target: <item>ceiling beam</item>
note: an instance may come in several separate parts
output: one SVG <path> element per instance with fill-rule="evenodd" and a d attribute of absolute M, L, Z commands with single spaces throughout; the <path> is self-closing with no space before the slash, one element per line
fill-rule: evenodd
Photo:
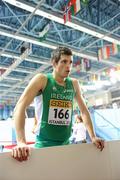
<path fill-rule="evenodd" d="M 36 38 L 31 37 L 27 35 L 22 35 L 20 34 L 15 36 L 14 33 L 11 32 L 0 28 L 0 35 L 8 36 L 9 37 L 23 41 L 25 41 L 29 43 L 30 43 L 44 47 L 47 47 L 51 49 L 55 49 L 57 48 L 59 44 L 57 44 L 45 41 L 46 42 L 41 42 Z M 94 61 L 98 61 L 98 57 L 97 57 L 96 53 L 91 53 L 84 51 L 85 52 L 80 52 L 78 49 L 72 48 L 71 49 L 73 53 L 73 55 L 75 55 L 79 57 L 86 58 Z M 110 61 L 102 60 L 103 63 L 110 64 L 114 66 L 115 64 L 115 63 Z M 3 56 L 5 55 L 5 52 L 1 53 L 3 52 L 0 53 L 2 57 Z M 42 62 L 47 64 L 49 62 L 44 62 L 44 61 Z M 13 57 L 16 57 L 16 55 L 14 56 L 13 54 Z M 28 57 L 25 59 L 29 59 Z M 69 45 L 68 47 L 70 47 Z"/>
<path fill-rule="evenodd" d="M 72 28 L 77 30 L 88 34 L 101 39 L 108 41 L 113 43 L 120 44 L 120 38 L 118 36 L 111 34 L 112 33 L 104 29 L 86 22 L 81 20 L 76 20 L 78 19 L 73 17 L 74 21 L 74 23 L 68 21 L 65 25 Z M 56 22 L 62 24 L 64 24 L 63 16 L 63 12 L 54 11 L 52 8 L 52 10 L 46 9 L 43 6 L 41 10 L 40 7 L 35 13 L 35 14 L 48 19 Z M 13 0 L 9 1 L 10 0 L 3 0 L 19 8 L 23 9 L 32 13 L 35 10 L 36 6 L 27 2 L 27 3 L 24 1 Z"/>
<path fill-rule="evenodd" d="M 43 64 L 46 65 L 44 64 L 48 65 L 50 62 L 49 63 L 49 58 L 45 58 L 45 56 L 43 60 L 43 57 L 38 56 L 40 57 L 37 56 L 37 57 L 31 55 L 29 57 L 25 57 L 25 61 L 26 61 L 39 64 Z M 2 53 L 1 49 L 0 52 L 1 56 L 2 56 L 10 58 L 16 59 L 20 58 L 20 54 L 13 52 L 15 53 L 8 51 L 4 51 L 4 53 Z"/>
<path fill-rule="evenodd" d="M 52 49 L 56 49 L 58 45 L 56 44 L 55 46 L 55 43 L 48 42 L 44 41 L 46 42 L 40 42 L 38 38 L 34 38 L 27 35 L 23 35 L 19 34 L 20 35 L 15 35 L 14 33 L 0 28 L 0 35 L 1 35 L 13 38 L 19 40 L 34 44 L 39 46 L 46 47 Z M 81 57 L 86 58 L 93 60 L 97 60 L 97 57 L 95 53 L 94 52 L 94 56 L 91 52 L 91 54 L 89 53 L 85 53 L 81 52 L 81 53 L 77 50 L 73 50 L 73 54 Z M 1 54 L 2 56 L 2 51 Z M 4 55 L 4 52 L 3 53 Z"/>
<path fill-rule="evenodd" d="M 49 66 L 45 65 L 43 65 L 31 74 L 26 77 L 19 82 L 14 85 L 10 88 L 7 89 L 9 90 L 0 94 L 0 97 L 7 95 L 8 93 L 13 91 L 15 89 L 19 87 L 26 82 L 27 82 L 36 74 L 40 72 L 44 72 L 44 70 Z"/>

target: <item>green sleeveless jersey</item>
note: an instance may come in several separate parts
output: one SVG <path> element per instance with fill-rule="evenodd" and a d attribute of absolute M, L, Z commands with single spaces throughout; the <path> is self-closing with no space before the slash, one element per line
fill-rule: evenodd
<path fill-rule="evenodd" d="M 69 138 L 71 134 L 72 123 L 73 105 L 73 101 L 75 94 L 74 88 L 72 82 L 72 81 L 68 76 L 65 81 L 65 86 L 62 86 L 57 83 L 53 77 L 52 74 L 47 74 L 47 84 L 45 88 L 40 95 L 36 96 L 36 103 L 35 107 L 38 121 L 38 127 L 36 135 L 36 142 L 35 147 L 39 148 L 42 147 L 52 146 L 57 145 L 68 144 L 69 142 Z"/>

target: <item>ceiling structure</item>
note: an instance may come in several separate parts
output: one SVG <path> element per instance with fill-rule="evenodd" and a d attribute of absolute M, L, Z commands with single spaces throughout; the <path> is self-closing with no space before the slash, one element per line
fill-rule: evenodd
<path fill-rule="evenodd" d="M 20 96 L 29 81 L 36 73 L 41 72 L 47 73 L 53 71 L 50 62 L 50 57 L 52 50 L 59 46 L 65 46 L 70 47 L 73 51 L 73 56 L 74 56 L 72 76 L 87 84 L 91 81 L 90 77 L 96 75 L 100 75 L 103 79 L 107 79 L 106 75 L 102 75 L 103 71 L 113 68 L 120 64 L 120 53 L 110 55 L 109 59 L 105 59 L 99 60 L 98 55 L 98 49 L 106 45 L 110 46 L 114 43 L 120 45 L 120 0 L 89 0 L 87 4 L 81 3 L 81 10 L 74 16 L 72 16 L 72 21 L 67 21 L 64 25 L 63 14 L 63 8 L 67 2 L 66 0 L 0 0 L 0 74 L 1 72 L 0 81 L 0 103 L 8 102 L 14 104 Z M 83 58 L 91 61 L 91 65 L 89 70 L 80 69 L 80 64 L 77 62 L 82 62 Z M 44 39 L 40 39 L 40 32 L 49 24 L 49 29 Z M 28 46 L 29 48 L 21 55 L 21 47 Z"/>

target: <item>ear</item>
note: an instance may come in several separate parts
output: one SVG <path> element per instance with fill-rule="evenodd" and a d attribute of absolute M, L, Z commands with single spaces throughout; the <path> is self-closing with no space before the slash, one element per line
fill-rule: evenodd
<path fill-rule="evenodd" d="M 54 59 L 52 62 L 53 67 L 55 68 L 57 64 Z"/>

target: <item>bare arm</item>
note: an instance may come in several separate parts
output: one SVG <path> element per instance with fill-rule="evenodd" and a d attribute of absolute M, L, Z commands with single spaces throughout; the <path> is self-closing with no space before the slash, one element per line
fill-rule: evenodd
<path fill-rule="evenodd" d="M 36 95 L 37 95 L 38 91 L 43 89 L 45 85 L 46 79 L 47 78 L 43 75 L 39 74 L 37 75 L 31 80 L 29 84 L 24 91 L 17 104 L 15 108 L 14 115 L 15 125 L 17 136 L 17 140 L 19 144 L 19 142 L 22 143 L 26 143 L 24 128 L 25 124 L 25 111 L 26 109 L 30 104 L 33 100 Z"/>
<path fill-rule="evenodd" d="M 19 100 L 15 108 L 14 113 L 14 119 L 16 132 L 17 138 L 17 142 L 18 146 L 22 147 L 23 146 L 26 144 L 25 131 L 24 126 L 25 128 L 25 111 L 26 109 L 30 104 L 39 91 L 39 90 L 43 90 L 45 88 L 47 80 L 46 76 L 42 74 L 39 74 L 35 76 L 30 82 L 24 91 Z M 15 157 L 21 156 L 18 154 L 20 153 L 18 148 L 16 153 L 13 152 L 13 157 L 17 159 L 17 160 L 19 159 Z M 22 156 L 27 155 L 24 152 L 24 148 L 22 148 L 23 152 Z"/>
<path fill-rule="evenodd" d="M 95 137 L 95 132 L 94 132 L 92 123 L 91 119 L 90 114 L 86 105 L 82 96 L 79 84 L 77 80 L 75 78 L 73 82 L 76 93 L 76 94 L 75 98 L 79 107 L 81 114 L 81 116 L 86 127 L 89 133 L 91 139 Z"/>
<path fill-rule="evenodd" d="M 81 114 L 81 116 L 88 132 L 92 141 L 97 147 L 98 148 L 101 150 L 104 148 L 104 141 L 96 137 L 93 127 L 91 119 L 90 114 L 87 107 L 85 103 L 82 95 L 81 92 L 80 88 L 79 83 L 76 79 L 73 79 L 73 82 L 74 88 L 76 92 L 76 94 L 75 98 L 79 107 Z"/>

